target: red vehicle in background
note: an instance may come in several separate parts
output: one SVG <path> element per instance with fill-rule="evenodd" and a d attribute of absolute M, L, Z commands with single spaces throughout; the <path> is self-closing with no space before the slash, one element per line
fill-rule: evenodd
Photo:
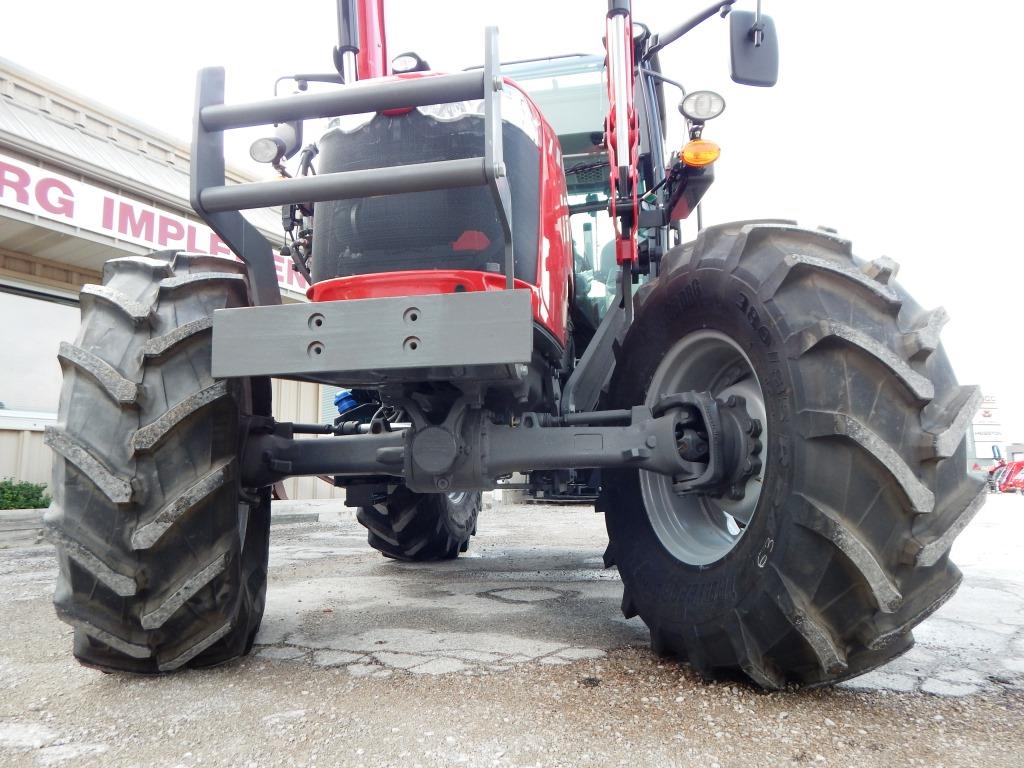
<path fill-rule="evenodd" d="M 991 491 L 1006 493 L 1024 493 L 1024 461 L 1011 462 L 998 464 L 989 471 L 989 486 Z"/>

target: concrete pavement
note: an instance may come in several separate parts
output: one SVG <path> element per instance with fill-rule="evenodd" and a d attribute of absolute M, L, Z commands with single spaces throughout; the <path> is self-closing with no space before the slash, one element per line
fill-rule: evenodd
<path fill-rule="evenodd" d="M 280 504 L 278 511 L 304 506 L 320 513 L 320 521 L 273 527 L 267 615 L 253 656 L 218 668 L 156 678 L 108 675 L 77 666 L 70 654 L 70 629 L 55 619 L 50 602 L 56 573 L 51 548 L 43 543 L 0 548 L 0 692 L 0 765 L 246 766 L 417 765 L 545 766 L 552 765 L 1018 765 L 1024 734 L 1024 565 L 1019 555 L 1024 525 L 1024 498 L 995 496 L 957 543 L 953 556 L 966 574 L 960 593 L 915 631 L 919 645 L 891 665 L 834 689 L 766 694 L 730 683 L 702 684 L 683 664 L 657 659 L 647 649 L 647 631 L 639 620 L 624 621 L 618 609 L 621 587 L 616 571 L 603 569 L 604 521 L 589 508 L 521 505 L 485 509 L 469 553 L 450 563 L 412 565 L 385 560 L 367 547 L 363 530 L 337 502 Z"/>
<path fill-rule="evenodd" d="M 513 663 L 557 664 L 577 658 L 599 658 L 611 649 L 647 643 L 648 633 L 640 619 L 624 620 L 618 608 L 622 588 L 616 571 L 603 569 L 601 556 L 606 540 L 602 519 L 586 507 L 547 507 L 524 505 L 485 511 L 469 553 L 452 562 L 417 565 L 368 559 L 365 536 L 348 511 L 318 502 L 322 526 L 287 526 L 276 530 L 270 570 L 276 579 L 258 641 L 261 656 L 313 664 L 347 667 L 352 674 L 384 676 L 397 669 L 420 674 L 501 672 Z M 844 684 L 849 687 L 962 696 L 985 690 L 1024 690 L 1024 504 L 1024 497 L 994 496 L 956 543 L 953 557 L 966 576 L 957 595 L 915 631 L 916 647 L 884 668 Z M 319 561 L 332 560 L 331 568 L 318 568 Z"/>

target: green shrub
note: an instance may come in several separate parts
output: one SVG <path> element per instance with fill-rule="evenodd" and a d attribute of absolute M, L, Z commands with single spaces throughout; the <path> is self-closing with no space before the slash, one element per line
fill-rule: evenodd
<path fill-rule="evenodd" d="M 0 479 L 0 509 L 25 509 L 44 508 L 49 506 L 51 499 L 49 495 L 45 493 L 46 484 L 41 483 L 17 482 L 10 478 Z"/>

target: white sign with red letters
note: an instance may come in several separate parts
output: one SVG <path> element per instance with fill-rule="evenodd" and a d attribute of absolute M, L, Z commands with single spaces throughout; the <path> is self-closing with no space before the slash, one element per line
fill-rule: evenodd
<path fill-rule="evenodd" d="M 0 205 L 156 250 L 173 249 L 229 256 L 233 255 L 222 239 L 207 226 L 63 175 L 46 170 L 0 153 Z M 290 261 L 275 252 L 277 276 L 281 287 L 304 293 L 308 285 L 303 277 L 292 269 Z"/>

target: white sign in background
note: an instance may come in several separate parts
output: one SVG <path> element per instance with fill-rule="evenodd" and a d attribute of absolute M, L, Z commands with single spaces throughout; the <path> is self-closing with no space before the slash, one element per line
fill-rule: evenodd
<path fill-rule="evenodd" d="M 154 249 L 175 249 L 229 256 L 234 255 L 219 236 L 205 225 L 116 194 L 75 179 L 40 168 L 0 153 L 0 205 L 79 228 Z M 303 277 L 294 271 L 289 260 L 275 252 L 274 257 L 279 284 L 284 288 L 304 293 L 308 285 Z"/>

